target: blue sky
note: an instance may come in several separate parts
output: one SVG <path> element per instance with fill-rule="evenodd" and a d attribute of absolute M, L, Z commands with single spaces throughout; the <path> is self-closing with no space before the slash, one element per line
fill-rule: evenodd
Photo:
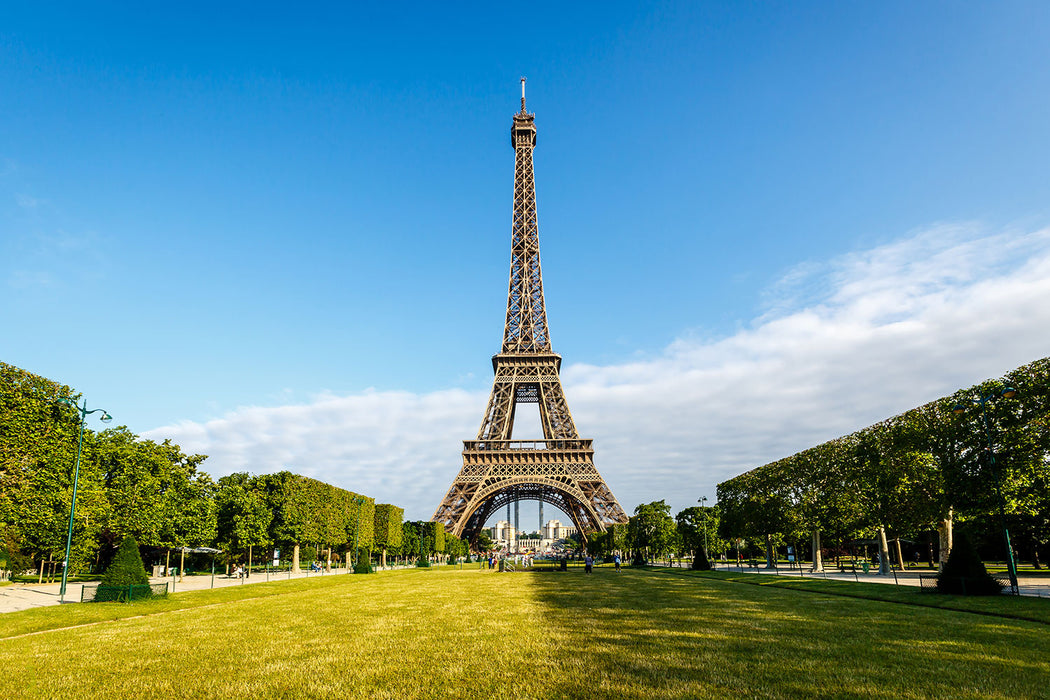
<path fill-rule="evenodd" d="M 523 74 L 540 134 L 535 156 L 543 269 L 553 345 L 565 358 L 563 379 L 580 432 L 596 439 L 597 463 L 626 509 L 661 497 L 683 508 L 727 477 L 1049 354 L 1050 322 L 1043 310 L 1050 255 L 1050 5 L 998 3 L 557 4 L 292 8 L 283 4 L 180 5 L 177 11 L 116 4 L 4 8 L 0 40 L 0 359 L 73 386 L 135 431 L 208 454 L 211 474 L 288 467 L 408 507 L 410 517 L 428 517 L 458 469 L 461 440 L 473 437 L 482 416 L 505 313 L 513 165 L 509 128 Z"/>

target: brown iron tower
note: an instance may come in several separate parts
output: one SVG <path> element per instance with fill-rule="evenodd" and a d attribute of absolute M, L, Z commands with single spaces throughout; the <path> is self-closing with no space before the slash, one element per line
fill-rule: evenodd
<path fill-rule="evenodd" d="M 521 111 L 513 116 L 511 139 L 515 152 L 515 172 L 510 277 L 506 321 L 501 352 L 492 358 L 495 378 L 487 409 L 476 439 L 464 441 L 462 468 L 432 518 L 454 534 L 473 540 L 490 516 L 503 505 L 521 500 L 536 500 L 553 505 L 569 515 L 582 536 L 605 529 L 606 525 L 627 522 L 627 517 L 593 463 L 592 440 L 580 438 L 564 396 L 559 375 L 561 357 L 552 351 L 545 309 L 541 275 L 532 151 L 537 143 L 534 115 L 526 112 L 523 77 Z M 538 403 L 543 439 L 512 440 L 515 410 L 518 403 Z"/>

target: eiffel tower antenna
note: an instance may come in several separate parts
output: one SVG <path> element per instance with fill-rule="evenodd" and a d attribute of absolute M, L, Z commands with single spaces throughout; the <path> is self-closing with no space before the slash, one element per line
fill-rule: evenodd
<path fill-rule="evenodd" d="M 525 80 L 522 76 L 521 111 L 512 117 L 511 143 L 515 150 L 514 201 L 507 313 L 501 352 L 491 358 L 496 380 L 476 439 L 464 441 L 462 468 L 432 518 L 454 534 L 473 542 L 490 516 L 503 506 L 522 500 L 536 500 L 553 505 L 570 516 L 582 537 L 605 530 L 608 525 L 627 522 L 627 517 L 593 463 L 593 441 L 579 437 L 560 382 L 561 356 L 552 351 L 546 316 L 540 262 L 533 161 L 532 156 L 536 141 L 534 115 L 525 112 Z M 518 403 L 538 403 L 543 439 L 512 440 L 515 410 Z"/>

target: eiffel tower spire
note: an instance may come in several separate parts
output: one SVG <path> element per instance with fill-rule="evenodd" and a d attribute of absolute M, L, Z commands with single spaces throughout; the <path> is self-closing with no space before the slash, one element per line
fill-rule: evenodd
<path fill-rule="evenodd" d="M 515 170 L 510 279 L 506 320 L 502 353 L 550 351 L 550 341 L 544 302 L 539 247 L 534 174 L 532 153 L 536 143 L 536 129 L 533 116 L 525 110 L 525 77 L 521 81 L 522 88 L 521 111 L 512 118 L 511 142 L 515 150 Z"/>
<path fill-rule="evenodd" d="M 525 110 L 525 81 L 522 77 L 521 111 L 512 117 L 511 141 L 515 151 L 515 168 L 510 277 L 506 320 L 501 352 L 492 358 L 495 381 L 476 441 L 464 441 L 463 467 L 431 520 L 443 522 L 449 532 L 473 539 L 487 520 L 499 507 L 522 499 L 550 503 L 570 516 L 581 535 L 604 530 L 608 524 L 627 522 L 627 516 L 594 466 L 592 441 L 579 438 L 560 383 L 561 357 L 551 349 L 542 285 L 532 153 L 537 141 L 534 116 Z M 518 403 L 538 403 L 543 439 L 512 440 L 515 410 Z"/>

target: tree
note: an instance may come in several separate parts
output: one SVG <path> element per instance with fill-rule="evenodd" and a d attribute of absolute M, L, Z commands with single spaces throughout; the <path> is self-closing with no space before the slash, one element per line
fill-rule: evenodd
<path fill-rule="evenodd" d="M 420 546 L 420 529 L 417 522 L 404 522 L 402 525 L 402 540 L 401 551 L 402 555 L 409 559 L 419 557 L 421 549 Z"/>
<path fill-rule="evenodd" d="M 58 402 L 59 397 L 76 402 L 80 397 L 71 388 L 7 364 L 0 362 L 0 524 L 8 529 L 7 536 L 20 554 L 36 559 L 54 559 L 64 552 L 72 494 L 80 415 L 70 406 Z M 70 560 L 70 571 L 76 571 L 95 554 L 105 504 L 91 458 L 93 432 L 86 429 Z"/>
<path fill-rule="evenodd" d="M 476 540 L 476 544 L 478 552 L 485 552 L 491 550 L 493 542 L 487 529 L 482 529 L 478 534 Z"/>
<path fill-rule="evenodd" d="M 670 506 L 661 500 L 646 504 L 641 504 L 635 508 L 634 515 L 629 519 L 628 530 L 628 535 L 632 548 L 637 552 L 645 552 L 651 557 L 658 558 L 670 553 L 676 535 L 674 519 L 670 516 Z"/>
<path fill-rule="evenodd" d="M 596 557 L 604 556 L 611 553 L 611 533 L 608 530 L 592 533 L 587 542 L 587 552 Z"/>
<path fill-rule="evenodd" d="M 376 504 L 375 509 L 374 524 L 375 544 L 382 552 L 381 566 L 386 566 L 386 556 L 388 551 L 399 552 L 402 541 L 402 529 L 403 509 L 389 504 Z"/>
<path fill-rule="evenodd" d="M 233 552 L 269 543 L 268 532 L 272 517 L 262 494 L 251 488 L 247 474 L 235 474 L 219 479 L 216 498 L 217 536 L 219 544 L 232 556 Z"/>

